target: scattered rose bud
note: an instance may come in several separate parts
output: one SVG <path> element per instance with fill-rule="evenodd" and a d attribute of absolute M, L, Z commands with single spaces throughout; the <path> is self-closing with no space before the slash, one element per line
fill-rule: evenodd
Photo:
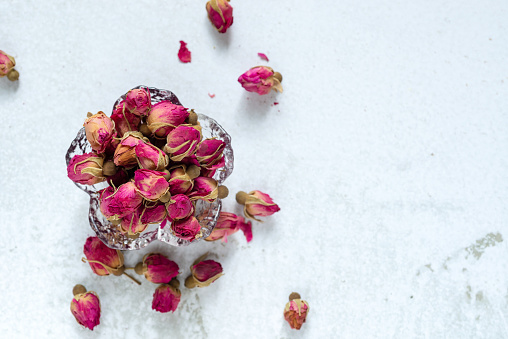
<path fill-rule="evenodd" d="M 195 240 L 197 235 L 200 234 L 201 227 L 198 221 L 193 215 L 189 217 L 184 219 L 174 220 L 171 224 L 171 230 L 173 231 L 174 235 L 181 239 L 191 241 Z"/>
<path fill-rule="evenodd" d="M 179 268 L 177 264 L 163 255 L 158 253 L 152 253 L 145 255 L 142 262 L 137 264 L 135 268 L 136 273 L 146 276 L 144 277 L 151 282 L 160 284 L 164 283 L 165 284 L 169 283 L 171 280 L 179 274 Z"/>
<path fill-rule="evenodd" d="M 179 60 L 183 63 L 187 63 L 191 62 L 191 53 L 186 46 L 188 44 L 183 41 L 180 41 L 180 48 L 178 52 L 178 56 Z"/>
<path fill-rule="evenodd" d="M 140 221 L 144 224 L 150 224 L 159 223 L 163 221 L 166 217 L 167 213 L 166 210 L 166 206 L 163 204 L 157 204 L 159 205 L 152 206 L 148 206 L 144 207 L 142 212 Z"/>
<path fill-rule="evenodd" d="M 7 76 L 8 80 L 14 81 L 18 80 L 19 76 L 19 73 L 13 68 L 16 64 L 15 59 L 11 56 L 0 50 L 0 77 Z"/>
<path fill-rule="evenodd" d="M 225 145 L 224 141 L 216 139 L 207 139 L 200 142 L 198 146 L 196 152 L 196 158 L 200 165 L 200 166 L 210 170 L 219 168 L 224 166 L 225 162 L 224 161 L 223 152 Z"/>
<path fill-rule="evenodd" d="M 148 116 L 147 121 L 147 125 L 150 131 L 154 134 L 159 137 L 163 137 L 167 136 L 169 132 L 179 125 L 183 124 L 189 115 L 189 113 L 187 109 L 180 105 L 176 105 L 168 101 L 162 101 L 154 105 Z"/>
<path fill-rule="evenodd" d="M 70 309 L 77 322 L 81 325 L 91 330 L 96 326 L 100 324 L 100 315 L 101 311 L 100 302 L 99 298 L 95 292 L 91 291 L 87 292 L 83 287 L 84 291 L 80 290 L 78 291 L 82 293 L 76 293 L 71 303 Z M 82 287 L 84 286 L 78 285 Z"/>
<path fill-rule="evenodd" d="M 80 184 L 93 185 L 97 183 L 105 181 L 106 179 L 103 175 L 102 169 L 103 163 L 103 158 L 94 153 L 86 153 L 81 155 L 75 155 L 71 160 L 67 168 L 67 173 L 69 178 L 73 181 Z"/>
<path fill-rule="evenodd" d="M 252 191 L 248 194 L 242 191 L 238 192 L 236 196 L 236 199 L 239 204 L 244 205 L 244 213 L 247 218 L 253 219 L 257 221 L 262 221 L 254 217 L 257 216 L 267 216 L 271 215 L 280 210 L 279 206 L 275 204 L 269 195 L 256 190 Z"/>
<path fill-rule="evenodd" d="M 227 237 L 235 233 L 239 230 L 242 230 L 248 242 L 252 241 L 252 230 L 250 222 L 245 222 L 244 218 L 228 212 L 220 212 L 220 214 L 215 227 L 209 236 L 204 240 L 211 241 L 215 241 L 221 239 L 225 242 L 227 242 Z"/>
<path fill-rule="evenodd" d="M 134 212 L 141 204 L 143 200 L 143 198 L 138 192 L 136 185 L 132 182 L 127 182 L 119 187 L 111 198 L 107 198 L 111 200 L 107 208 L 109 212 L 119 217 L 123 217 Z"/>
<path fill-rule="evenodd" d="M 171 197 L 171 201 L 166 205 L 168 219 L 171 221 L 179 219 L 184 219 L 194 214 L 194 206 L 188 196 L 183 194 L 178 194 Z"/>
<path fill-rule="evenodd" d="M 201 134 L 198 129 L 191 126 L 180 125 L 168 133 L 167 138 L 167 143 L 163 150 L 170 155 L 170 159 L 174 161 L 180 161 L 184 158 L 190 154 L 194 153 L 199 142 L 201 138 Z"/>
<path fill-rule="evenodd" d="M 189 198 L 192 200 L 202 199 L 207 201 L 212 202 L 217 199 L 218 195 L 218 184 L 216 180 L 212 178 L 206 177 L 198 177 L 194 179 L 194 184 L 193 188 L 189 194 Z"/>
<path fill-rule="evenodd" d="M 144 89 L 140 88 L 138 89 L 133 89 L 127 92 L 125 100 L 125 108 L 135 115 L 140 116 L 146 116 L 149 114 L 151 107 L 151 97 L 149 89 Z"/>
<path fill-rule="evenodd" d="M 191 274 L 186 280 L 184 285 L 188 288 L 201 287 L 205 287 L 209 285 L 223 275 L 223 270 L 221 264 L 213 260 L 203 260 L 208 255 L 206 254 L 196 260 L 191 267 Z"/>
<path fill-rule="evenodd" d="M 116 135 L 114 122 L 101 111 L 96 114 L 91 116 L 86 119 L 83 126 L 85 127 L 86 137 L 92 148 L 95 151 L 99 154 L 104 152 L 109 144 Z"/>
<path fill-rule="evenodd" d="M 211 0 L 206 3 L 206 12 L 207 10 L 209 20 L 219 33 L 225 33 L 229 27 L 233 24 L 233 9 L 228 0 Z"/>
<path fill-rule="evenodd" d="M 266 61 L 268 62 L 269 60 L 267 56 L 263 53 L 258 53 L 258 55 L 261 59 Z"/>
<path fill-rule="evenodd" d="M 108 247 L 97 237 L 88 237 L 85 243 L 83 251 L 91 268 L 94 273 L 100 276 L 105 276 L 110 274 L 119 275 L 123 273 L 124 265 L 123 267 L 124 261 L 123 254 L 118 250 L 112 249 Z"/>
<path fill-rule="evenodd" d="M 125 109 L 125 100 L 119 103 L 115 108 L 110 118 L 114 121 L 116 130 L 118 135 L 117 136 L 121 138 L 123 137 L 125 133 L 132 131 L 138 131 L 140 126 L 141 118 Z"/>
<path fill-rule="evenodd" d="M 268 94 L 272 89 L 282 93 L 283 90 L 281 84 L 282 78 L 281 74 L 277 72 L 274 72 L 272 68 L 265 66 L 256 66 L 247 71 L 238 78 L 238 82 L 249 92 L 255 92 L 261 95 Z"/>
<path fill-rule="evenodd" d="M 151 201 L 155 201 L 157 200 L 168 191 L 169 185 L 168 181 L 164 177 L 165 173 L 157 171 L 144 169 L 139 169 L 134 172 L 134 183 L 137 190 L 140 195 L 144 198 Z"/>
<path fill-rule="evenodd" d="M 289 324 L 292 329 L 300 330 L 301 327 L 306 320 L 307 315 L 309 311 L 309 306 L 307 302 L 300 299 L 300 295 L 297 293 L 292 293 L 290 296 L 290 301 L 286 305 L 284 312 L 284 318 Z"/>
<path fill-rule="evenodd" d="M 169 187 L 169 192 L 173 195 L 181 194 L 185 194 L 191 190 L 193 186 L 193 179 L 189 175 L 184 167 L 176 167 L 170 171 L 170 179 L 168 180 L 170 188 Z"/>
<path fill-rule="evenodd" d="M 138 160 L 137 160 L 135 148 L 140 143 L 145 142 L 144 136 L 139 132 L 126 132 L 123 137 L 116 149 L 114 153 L 114 162 L 116 166 L 132 167 L 137 164 Z"/>
<path fill-rule="evenodd" d="M 180 301 L 181 295 L 179 288 L 179 282 L 175 277 L 170 284 L 163 284 L 157 287 L 153 296 L 152 307 L 153 310 L 163 313 L 170 312 L 174 312 L 177 308 Z"/>

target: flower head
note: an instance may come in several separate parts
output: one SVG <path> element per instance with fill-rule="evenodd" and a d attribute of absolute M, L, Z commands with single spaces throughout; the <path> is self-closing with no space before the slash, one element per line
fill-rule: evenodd
<path fill-rule="evenodd" d="M 236 196 L 237 203 L 244 205 L 244 213 L 246 217 L 259 221 L 255 216 L 268 216 L 274 214 L 280 210 L 279 206 L 273 202 L 272 198 L 267 194 L 260 191 L 255 190 L 250 192 L 248 194 L 242 191 L 238 192 Z"/>
<path fill-rule="evenodd" d="M 11 56 L 4 52 L 0 50 L 0 77 L 7 76 L 9 80 L 13 81 L 18 80 L 19 77 L 19 73 L 13 68 L 16 64 L 15 59 Z"/>
<path fill-rule="evenodd" d="M 163 150 L 170 155 L 170 159 L 174 161 L 180 161 L 189 155 L 194 153 L 199 142 L 201 138 L 201 134 L 200 131 L 192 126 L 181 125 L 170 131 L 167 137 L 167 143 Z"/>
<path fill-rule="evenodd" d="M 171 201 L 166 205 L 168 219 L 171 221 L 179 219 L 184 219 L 194 214 L 194 206 L 188 196 L 183 194 L 178 194 L 171 197 Z"/>
<path fill-rule="evenodd" d="M 151 253 L 144 256 L 142 264 L 136 266 L 136 272 L 139 274 L 144 274 L 145 278 L 150 281 L 154 283 L 168 283 L 175 277 L 179 274 L 179 268 L 177 264 L 163 255 L 158 253 Z"/>
<path fill-rule="evenodd" d="M 191 190 L 193 186 L 193 179 L 189 175 L 184 167 L 176 167 L 170 171 L 169 187 L 169 192 L 173 195 L 181 194 L 185 194 Z"/>
<path fill-rule="evenodd" d="M 189 198 L 192 200 L 202 199 L 211 202 L 218 198 L 218 184 L 216 180 L 212 178 L 206 177 L 198 177 L 194 179 L 194 185 L 192 190 L 189 194 Z"/>
<path fill-rule="evenodd" d="M 191 62 L 191 53 L 186 46 L 188 44 L 183 41 L 180 41 L 180 48 L 178 52 L 178 56 L 179 60 L 183 63 L 187 63 Z"/>
<path fill-rule="evenodd" d="M 95 151 L 99 154 L 104 152 L 109 144 L 111 143 L 112 139 L 116 136 L 116 132 L 114 128 L 114 122 L 101 111 L 96 114 L 91 116 L 86 119 L 83 126 L 85 127 L 86 137 L 92 148 Z"/>
<path fill-rule="evenodd" d="M 125 108 L 135 115 L 140 116 L 146 116 L 149 114 L 151 107 L 151 98 L 150 91 L 147 89 L 138 88 L 140 89 L 133 89 L 127 92 L 125 100 Z"/>
<path fill-rule="evenodd" d="M 199 287 L 204 287 L 209 285 L 223 275 L 223 270 L 221 264 L 213 260 L 202 260 L 206 258 L 207 254 L 206 254 L 196 260 L 191 267 L 191 275 L 186 279 L 185 284 L 186 287 L 191 288 L 198 286 Z"/>
<path fill-rule="evenodd" d="M 153 310 L 163 313 L 169 312 L 173 312 L 176 310 L 181 298 L 181 293 L 177 286 L 180 284 L 173 283 L 174 281 L 179 282 L 175 279 L 169 284 L 163 284 L 157 287 L 153 296 L 152 307 Z"/>
<path fill-rule="evenodd" d="M 124 134 L 130 131 L 138 131 L 141 121 L 141 117 L 132 113 L 126 109 L 125 99 L 116 106 L 110 118 L 114 121 L 117 133 L 120 138 L 124 136 Z"/>
<path fill-rule="evenodd" d="M 77 183 L 89 185 L 93 185 L 106 180 L 102 172 L 103 158 L 94 153 L 87 153 L 80 155 L 75 155 L 71 160 L 67 168 L 67 173 L 69 178 L 73 181 Z"/>
<path fill-rule="evenodd" d="M 78 323 L 83 326 L 91 330 L 96 326 L 100 324 L 100 315 L 101 311 L 100 302 L 99 298 L 95 292 L 91 291 L 87 292 L 86 291 L 83 293 L 76 294 L 71 302 L 70 310 L 73 315 Z"/>
<path fill-rule="evenodd" d="M 93 272 L 98 275 L 103 276 L 119 272 L 123 267 L 124 260 L 123 255 L 120 251 L 109 248 L 97 237 L 88 237 L 85 243 L 83 251 L 90 266 Z"/>
<path fill-rule="evenodd" d="M 225 147 L 225 142 L 221 140 L 215 139 L 206 139 L 199 143 L 196 152 L 196 158 L 200 165 L 206 169 L 211 170 L 219 168 L 224 166 L 225 162 L 223 155 L 223 151 Z"/>
<path fill-rule="evenodd" d="M 141 223 L 146 224 L 150 224 L 159 223 L 161 222 L 165 219 L 167 214 L 166 210 L 166 206 L 163 204 L 159 204 L 154 206 L 149 206 L 143 207 L 143 211 L 141 213 L 141 217 L 140 219 Z"/>
<path fill-rule="evenodd" d="M 307 302 L 300 299 L 299 293 L 293 293 L 290 295 L 290 301 L 286 305 L 284 312 L 284 316 L 285 320 L 289 323 L 290 327 L 293 329 L 299 330 L 303 324 L 306 320 L 307 315 L 309 311 L 309 306 Z M 291 299 L 294 295 L 295 299 Z"/>
<path fill-rule="evenodd" d="M 144 138 L 142 134 L 138 132 L 126 132 L 123 137 L 116 149 L 114 153 L 114 162 L 116 166 L 132 167 L 137 164 L 138 161 L 136 155 L 136 146 L 140 143 L 145 142 L 146 138 Z"/>
<path fill-rule="evenodd" d="M 248 242 L 252 241 L 252 228 L 250 222 L 245 222 L 244 218 L 228 212 L 220 212 L 220 214 L 215 227 L 209 236 L 205 240 L 209 241 L 213 241 L 221 239 L 225 242 L 227 242 L 227 237 L 235 233 L 239 230 L 242 230 Z"/>
<path fill-rule="evenodd" d="M 164 177 L 165 173 L 157 171 L 145 169 L 139 169 L 134 172 L 134 184 L 139 194 L 144 198 L 151 201 L 155 201 L 157 200 L 168 191 L 169 185 L 168 181 Z"/>
<path fill-rule="evenodd" d="M 128 214 L 120 218 L 120 230 L 122 233 L 127 232 L 128 235 L 134 235 L 138 234 L 142 232 L 146 229 L 148 225 L 141 220 L 141 214 L 143 211 L 143 207 L 142 205 Z"/>
<path fill-rule="evenodd" d="M 107 208 L 109 212 L 119 217 L 123 217 L 132 213 L 142 204 L 143 198 L 138 192 L 138 190 L 134 182 L 128 182 L 121 185 L 111 197 L 106 199 L 111 199 Z"/>
<path fill-rule="evenodd" d="M 171 224 L 171 229 L 175 236 L 181 239 L 190 241 L 192 242 L 201 231 L 201 227 L 198 221 L 193 215 L 184 219 L 174 220 Z"/>
<path fill-rule="evenodd" d="M 207 10 L 209 20 L 219 33 L 225 33 L 229 27 L 233 24 L 233 9 L 228 0 L 209 0 L 206 5 L 206 12 Z"/>
<path fill-rule="evenodd" d="M 146 143 L 138 143 L 135 147 L 135 152 L 140 168 L 144 169 L 153 170 L 163 170 L 169 163 L 169 159 L 167 155 L 161 150 L 155 146 L 150 143 Z"/>
<path fill-rule="evenodd" d="M 255 92 L 261 95 L 268 94 L 272 89 L 282 93 L 282 87 L 281 85 L 282 77 L 279 72 L 274 72 L 272 68 L 265 66 L 256 66 L 247 71 L 238 78 L 238 82 L 249 92 Z"/>
<path fill-rule="evenodd" d="M 167 136 L 170 131 L 176 127 L 184 123 L 189 115 L 189 113 L 186 108 L 180 105 L 176 105 L 168 101 L 161 101 L 153 106 L 147 119 L 147 123 L 148 127 L 152 133 L 159 137 L 163 137 Z"/>

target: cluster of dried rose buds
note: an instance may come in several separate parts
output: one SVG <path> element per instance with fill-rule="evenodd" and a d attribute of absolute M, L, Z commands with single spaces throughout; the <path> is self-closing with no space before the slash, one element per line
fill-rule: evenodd
<path fill-rule="evenodd" d="M 309 310 L 309 306 L 307 302 L 301 299 L 300 295 L 296 292 L 292 292 L 289 297 L 289 301 L 286 305 L 284 311 L 284 318 L 289 324 L 292 329 L 300 330 L 301 327 L 306 320 Z"/>
<path fill-rule="evenodd" d="M 100 191 L 100 210 L 121 232 L 130 236 L 137 236 L 146 229 L 149 224 L 162 223 L 162 227 L 169 223 L 173 234 L 179 238 L 191 241 L 201 236 L 201 227 L 194 215 L 196 201 L 201 199 L 212 202 L 219 198 L 225 198 L 229 192 L 225 186 L 219 186 L 213 175 L 226 164 L 223 154 L 225 143 L 217 139 L 202 139 L 201 127 L 194 112 L 169 101 L 162 101 L 152 106 L 149 88 L 132 89 L 126 94 L 126 98 L 117 105 L 110 118 L 102 112 L 88 116 L 84 123 L 86 137 L 92 148 L 92 152 L 74 156 L 67 167 L 68 177 L 76 183 L 92 185 L 106 180 L 110 186 Z"/>
<path fill-rule="evenodd" d="M 14 69 L 14 67 L 16 64 L 14 57 L 11 56 L 4 52 L 0 50 L 0 77 L 8 76 L 7 77 L 10 81 L 15 81 L 19 79 L 19 72 Z"/>

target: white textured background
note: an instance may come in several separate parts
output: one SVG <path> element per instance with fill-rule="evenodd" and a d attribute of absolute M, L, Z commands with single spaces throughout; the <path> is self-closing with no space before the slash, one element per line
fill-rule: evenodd
<path fill-rule="evenodd" d="M 0 283 L 0 333 L 4 338 L 124 338 L 508 338 L 508 290 L 508 92 L 508 2 L 501 0 L 412 0 L 232 1 L 235 22 L 226 35 L 216 33 L 206 18 L 205 1 L 2 1 L 0 13 L 0 48 L 15 57 L 21 80 L 15 84 L 0 78 L 0 110 L 4 119 L 0 127 L 0 259 L 3 268 Z M 140 84 L 173 90 L 184 105 L 216 118 L 231 135 L 236 159 L 234 173 L 226 182 L 233 194 L 225 201 L 226 211 L 241 212 L 233 198 L 235 191 L 257 189 L 270 193 L 282 211 L 253 226 L 254 238 L 248 245 L 240 232 L 232 236 L 229 243 L 199 243 L 186 248 L 169 248 L 161 244 L 125 254 L 127 265 L 133 265 L 148 251 L 161 251 L 180 264 L 182 283 L 194 258 L 210 250 L 223 265 L 226 274 L 208 288 L 189 290 L 182 286 L 182 301 L 175 314 L 161 314 L 150 310 L 155 285 L 145 280 L 140 288 L 123 277 L 97 277 L 80 260 L 85 239 L 92 234 L 87 218 L 88 197 L 66 177 L 64 154 L 88 112 L 110 111 L 115 100 L 129 89 Z M 92 332 L 78 326 L 69 310 L 73 285 L 79 282 L 100 295 L 102 306 L 101 324 Z M 248 68 L 265 63 L 283 74 L 284 93 L 262 96 L 244 91 L 235 79 Z M 298 291 L 311 307 L 308 319 L 300 332 L 289 329 L 281 314 L 291 291 Z M 191 64 L 181 64 L 176 57 L 180 40 L 186 41 L 193 55 Z M 257 52 L 267 53 L 269 64 L 258 59 Z"/>

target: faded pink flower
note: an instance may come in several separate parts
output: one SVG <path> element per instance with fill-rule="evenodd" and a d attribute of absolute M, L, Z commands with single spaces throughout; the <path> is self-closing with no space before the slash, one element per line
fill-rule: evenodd
<path fill-rule="evenodd" d="M 138 89 L 133 89 L 127 92 L 125 100 L 125 108 L 135 115 L 140 116 L 146 116 L 149 114 L 151 107 L 151 97 L 149 89 L 144 89 L 140 88 Z"/>
<path fill-rule="evenodd" d="M 261 59 L 266 61 L 268 62 L 269 60 L 267 56 L 265 55 L 267 54 L 262 53 L 258 53 L 258 55 Z"/>
<path fill-rule="evenodd" d="M 206 12 L 207 10 L 209 20 L 219 33 L 225 33 L 229 27 L 233 24 L 233 9 L 228 0 L 211 0 L 206 3 Z"/>
<path fill-rule="evenodd" d="M 215 241 L 221 239 L 225 242 L 227 242 L 227 237 L 235 233 L 239 230 L 242 230 L 248 242 L 252 241 L 252 227 L 250 222 L 245 222 L 244 218 L 228 212 L 220 212 L 220 214 L 215 227 L 209 236 L 204 240 L 211 241 Z"/>
<path fill-rule="evenodd" d="M 135 148 L 135 152 L 140 168 L 144 169 L 153 170 L 163 170 L 169 163 L 169 159 L 167 155 L 161 150 L 155 146 L 149 143 L 138 143 Z"/>
<path fill-rule="evenodd" d="M 169 191 L 172 195 L 185 194 L 191 190 L 193 186 L 193 181 L 187 173 L 183 167 L 178 167 L 171 170 L 170 172 L 169 187 L 170 185 Z"/>
<path fill-rule="evenodd" d="M 151 170 L 143 169 L 139 169 L 134 172 L 134 183 L 137 190 L 140 195 L 146 199 L 151 201 L 155 201 L 157 200 L 168 191 L 169 184 L 164 177 L 167 173 Z"/>
<path fill-rule="evenodd" d="M 134 114 L 128 111 L 125 107 L 125 99 L 116 106 L 110 118 L 114 121 L 116 130 L 118 135 L 117 136 L 121 138 L 125 135 L 124 134 L 130 131 L 139 131 L 139 127 L 141 122 L 141 117 Z"/>
<path fill-rule="evenodd" d="M 177 126 L 183 124 L 189 115 L 189 113 L 186 108 L 180 105 L 176 105 L 168 101 L 161 101 L 153 106 L 147 119 L 147 125 L 152 133 L 159 137 L 163 137 L 167 136 L 169 132 Z"/>
<path fill-rule="evenodd" d="M 16 64 L 15 59 L 11 56 L 4 52 L 0 50 L 0 77 L 7 76 L 9 80 L 14 81 L 18 79 L 19 77 L 19 73 L 13 68 Z"/>
<path fill-rule="evenodd" d="M 212 202 L 218 197 L 218 184 L 216 180 L 212 178 L 206 177 L 198 177 L 194 179 L 194 186 L 189 194 L 189 199 L 194 200 L 200 199 L 205 200 Z"/>
<path fill-rule="evenodd" d="M 247 71 L 238 78 L 238 82 L 249 92 L 255 92 L 261 95 L 268 94 L 272 89 L 282 93 L 282 87 L 281 85 L 282 77 L 279 72 L 274 72 L 272 68 L 265 66 L 256 66 Z"/>
<path fill-rule="evenodd" d="M 85 127 L 86 137 L 92 148 L 95 151 L 99 154 L 104 152 L 109 144 L 116 135 L 116 131 L 114 129 L 114 122 L 101 111 L 96 114 L 91 116 L 86 119 L 83 126 Z"/>
<path fill-rule="evenodd" d="M 189 197 L 183 194 L 178 194 L 171 197 L 171 201 L 166 205 L 168 219 L 171 221 L 178 219 L 183 219 L 188 217 L 194 214 L 194 206 Z"/>
<path fill-rule="evenodd" d="M 292 329 L 300 330 L 301 327 L 306 320 L 307 315 L 309 311 L 309 306 L 307 302 L 302 300 L 298 298 L 299 299 L 294 299 L 288 302 L 284 310 L 284 318 L 289 324 Z"/>
<path fill-rule="evenodd" d="M 112 200 L 109 202 L 108 209 L 109 213 L 113 213 L 121 218 L 128 215 L 133 213 L 141 204 L 144 198 L 139 194 L 135 185 L 133 182 L 128 182 L 121 185 L 110 199 Z"/>
<path fill-rule="evenodd" d="M 102 170 L 103 162 L 103 158 L 94 153 L 86 153 L 81 155 L 75 155 L 71 160 L 67 168 L 67 173 L 69 178 L 73 181 L 80 184 L 93 185 L 97 183 L 105 181 L 106 179 L 103 175 Z"/>
<path fill-rule="evenodd" d="M 208 255 L 206 254 L 196 260 L 190 268 L 191 270 L 191 275 L 187 277 L 185 282 L 185 286 L 189 288 L 198 287 L 204 287 L 209 285 L 223 275 L 223 270 L 221 264 L 213 260 L 203 260 Z"/>
<path fill-rule="evenodd" d="M 167 143 L 165 147 L 164 146 L 164 151 L 170 155 L 170 159 L 174 161 L 180 161 L 189 155 L 194 153 L 199 142 L 201 138 L 201 134 L 199 130 L 191 126 L 180 125 L 168 133 L 167 138 Z"/>
<path fill-rule="evenodd" d="M 153 296 L 152 309 L 159 312 L 163 313 L 170 312 L 174 312 L 177 308 L 181 297 L 181 293 L 179 289 L 168 284 L 163 284 L 158 286 Z"/>
<path fill-rule="evenodd" d="M 198 221 L 193 215 L 189 217 L 184 219 L 174 220 L 171 224 L 171 229 L 176 237 L 187 240 L 192 242 L 201 231 L 201 227 Z"/>
<path fill-rule="evenodd" d="M 142 266 L 142 271 L 146 279 L 154 283 L 168 283 L 175 277 L 179 274 L 179 268 L 177 264 L 163 255 L 158 253 L 151 253 L 144 256 Z"/>
<path fill-rule="evenodd" d="M 272 198 L 267 194 L 260 191 L 255 190 L 248 193 L 248 194 L 242 191 L 238 192 L 236 196 L 236 199 L 239 204 L 244 205 L 244 213 L 247 218 L 253 219 L 259 221 L 255 216 L 268 216 L 274 214 L 280 210 L 279 206 L 273 202 Z"/>
<path fill-rule="evenodd" d="M 198 146 L 196 152 L 196 158 L 200 165 L 202 167 L 209 170 L 216 169 L 224 166 L 225 162 L 223 156 L 223 152 L 225 145 L 224 141 L 216 139 L 207 139 L 200 142 Z"/>
<path fill-rule="evenodd" d="M 183 63 L 190 63 L 191 61 L 191 53 L 186 46 L 188 44 L 183 41 L 180 41 L 180 48 L 178 52 L 178 56 L 179 60 Z"/>
<path fill-rule="evenodd" d="M 140 218 L 141 223 L 146 224 L 150 224 L 159 223 L 163 221 L 166 217 L 167 213 L 166 210 L 166 206 L 163 204 L 157 204 L 159 205 L 149 207 L 149 206 L 144 207 L 144 208 L 141 213 L 141 220 Z"/>
<path fill-rule="evenodd" d="M 118 272 L 118 270 L 122 268 L 124 261 L 123 254 L 118 250 L 112 249 L 108 247 L 97 237 L 88 237 L 84 246 L 83 252 L 93 272 L 99 276 L 103 276 Z"/>
<path fill-rule="evenodd" d="M 77 322 L 81 325 L 91 330 L 96 326 L 100 324 L 100 316 L 101 312 L 100 301 L 96 293 L 92 291 L 82 293 L 75 295 L 71 303 L 70 309 Z"/>
<path fill-rule="evenodd" d="M 126 132 L 123 137 L 116 149 L 114 153 L 114 158 L 113 160 L 116 166 L 132 167 L 137 164 L 137 159 L 136 155 L 135 148 L 138 144 L 144 142 L 145 139 L 141 133 L 137 132 Z"/>

